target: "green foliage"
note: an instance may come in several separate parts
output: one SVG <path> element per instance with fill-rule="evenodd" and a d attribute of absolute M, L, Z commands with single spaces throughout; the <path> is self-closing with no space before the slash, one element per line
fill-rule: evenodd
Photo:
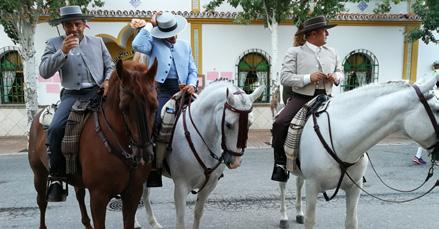
<path fill-rule="evenodd" d="M 359 2 L 363 0 L 349 0 L 344 1 L 336 0 L 211 0 L 206 7 L 207 11 L 212 11 L 223 3 L 226 2 L 235 8 L 241 5 L 243 12 L 238 13 L 236 20 L 239 23 L 247 23 L 252 20 L 257 19 L 263 19 L 267 25 L 273 24 L 273 20 L 279 22 L 285 19 L 292 19 L 294 24 L 298 25 L 305 20 L 310 17 L 318 15 L 324 15 L 329 18 L 334 17 L 337 13 L 345 11 L 344 6 L 346 2 Z M 408 39 L 413 40 L 421 39 L 426 43 L 433 42 L 438 44 L 438 41 L 432 32 L 439 32 L 439 0 L 412 0 L 412 6 L 413 12 L 421 18 L 421 27 L 412 31 L 407 34 Z M 392 4 L 396 4 L 407 3 L 407 1 L 401 0 L 382 0 L 377 3 L 373 13 L 387 13 L 391 10 Z M 364 0 L 366 2 L 370 2 L 370 0 Z"/>
<path fill-rule="evenodd" d="M 52 0 L 48 1 L 42 0 L 0 0 L 0 24 L 4 27 L 4 31 L 15 44 L 19 44 L 23 40 L 27 40 L 22 38 L 26 34 L 23 30 L 24 25 L 33 25 L 34 30 L 40 16 L 45 12 L 49 12 L 50 17 L 57 17 L 59 8 L 65 5 L 66 0 Z M 71 5 L 81 5 L 85 13 L 87 11 L 86 7 L 91 4 L 91 6 L 101 6 L 104 4 L 104 0 L 70 0 Z"/>
<path fill-rule="evenodd" d="M 412 6 L 414 13 L 420 17 L 422 21 L 422 26 L 418 29 L 414 30 L 408 34 L 409 38 L 412 40 L 422 39 L 427 45 L 429 42 L 438 43 L 438 40 L 432 32 L 439 32 L 439 0 L 416 0 Z"/>

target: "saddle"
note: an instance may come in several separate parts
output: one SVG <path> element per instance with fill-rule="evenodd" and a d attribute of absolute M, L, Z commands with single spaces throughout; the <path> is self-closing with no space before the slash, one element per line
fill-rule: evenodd
<path fill-rule="evenodd" d="M 300 140 L 303 129 L 310 115 L 316 113 L 320 113 L 326 110 L 329 104 L 329 97 L 325 95 L 318 95 L 303 106 L 294 117 L 290 123 L 287 136 L 284 147 L 287 159 L 287 170 L 291 171 L 295 175 L 300 174 L 300 165 L 298 156 L 299 154 Z"/>
<path fill-rule="evenodd" d="M 171 98 L 163 107 L 161 111 L 161 116 L 162 120 L 160 129 L 156 137 L 156 168 L 162 168 L 164 159 L 172 150 L 171 145 L 172 140 L 176 122 L 182 110 L 198 97 L 195 94 L 189 98 L 185 96 L 184 97 L 182 92 L 178 92 L 171 97 Z"/>
<path fill-rule="evenodd" d="M 61 145 L 61 150 L 66 160 L 66 174 L 75 175 L 79 175 L 79 161 L 77 160 L 79 151 L 79 141 L 82 130 L 85 123 L 92 112 L 98 109 L 100 103 L 98 98 L 87 100 L 77 100 L 74 104 L 67 120 L 65 128 L 65 133 Z M 40 116 L 39 121 L 45 130 L 47 130 L 51 123 L 58 104 L 53 104 L 44 108 Z"/>

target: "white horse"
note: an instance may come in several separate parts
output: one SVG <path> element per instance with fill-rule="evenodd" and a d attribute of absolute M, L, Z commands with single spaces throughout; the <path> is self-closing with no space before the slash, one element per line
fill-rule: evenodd
<path fill-rule="evenodd" d="M 347 169 L 347 172 L 360 187 L 362 186 L 362 178 L 366 171 L 368 160 L 363 154 L 381 140 L 392 133 L 399 132 L 413 140 L 425 148 L 433 146 L 438 140 L 432 123 L 439 119 L 439 101 L 431 90 L 439 79 L 439 74 L 438 73 L 418 85 L 420 90 L 434 114 L 434 121 L 430 119 L 414 88 L 405 82 L 393 82 L 369 85 L 342 94 L 332 99 L 327 110 L 330 118 L 333 146 L 331 142 L 328 127 L 328 116 L 323 113 L 317 118 L 317 123 L 325 141 L 336 153 L 343 162 L 356 163 Z M 301 139 L 299 156 L 300 160 L 301 172 L 296 181 L 297 188 L 296 201 L 296 219 L 299 223 L 303 223 L 303 214 L 301 204 L 302 195 L 301 190 L 305 178 L 306 192 L 306 205 L 305 228 L 310 229 L 314 227 L 317 196 L 320 192 L 336 188 L 341 175 L 341 170 L 339 165 L 327 151 L 319 139 L 314 128 L 313 118 L 311 116 L 304 127 Z M 346 192 L 346 211 L 345 228 L 352 229 L 358 228 L 357 209 L 360 193 L 360 189 L 345 175 L 339 188 Z M 285 203 L 285 183 L 280 183 L 281 195 L 281 227 L 287 225 L 288 220 Z"/>
<path fill-rule="evenodd" d="M 172 144 L 172 151 L 166 159 L 170 169 L 170 176 L 173 180 L 175 186 L 174 191 L 174 197 L 176 209 L 176 228 L 185 228 L 185 217 L 186 200 L 189 193 L 194 190 L 198 191 L 194 214 L 194 223 L 193 228 L 199 228 L 205 202 L 211 192 L 216 186 L 226 166 L 230 169 L 239 167 L 242 154 L 246 145 L 248 129 L 253 121 L 251 110 L 253 102 L 263 93 L 264 86 L 258 87 L 252 94 L 248 95 L 241 89 L 235 86 L 230 81 L 219 80 L 211 83 L 202 91 L 198 97 L 180 116 L 177 122 Z M 143 196 L 149 224 L 154 228 L 161 228 L 153 214 L 149 199 L 149 190 L 145 188 Z M 190 134 L 190 139 L 187 138 L 186 131 Z"/>

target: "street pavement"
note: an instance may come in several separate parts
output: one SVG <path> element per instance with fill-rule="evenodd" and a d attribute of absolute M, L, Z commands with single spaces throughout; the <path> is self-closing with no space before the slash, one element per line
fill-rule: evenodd
<path fill-rule="evenodd" d="M 224 177 L 210 196 L 206 205 L 201 228 L 223 229 L 278 228 L 280 215 L 279 210 L 280 205 L 278 187 L 277 183 L 270 180 L 272 165 L 272 151 L 268 146 L 263 148 L 254 147 L 247 150 L 241 167 L 235 170 L 225 170 Z M 36 203 L 36 194 L 33 187 L 32 173 L 28 165 L 26 153 L 5 153 L 0 156 L 0 228 L 38 228 L 39 218 L 39 212 Z M 433 192 L 418 200 L 403 204 L 388 203 L 374 199 L 362 193 L 358 209 L 359 229 L 378 229 L 382 228 L 391 229 L 439 229 L 439 222 L 437 218 L 439 207 L 439 192 L 436 188 Z M 373 147 L 369 152 L 371 159 L 382 178 L 391 185 L 401 189 L 410 189 L 417 186 L 424 180 L 428 170 L 428 166 L 418 166 L 411 163 L 411 158 L 416 151 L 417 146 L 408 141 L 395 138 Z M 61 203 L 50 203 L 47 212 L 47 222 L 48 228 L 61 228 L 65 229 L 82 228 L 78 206 L 71 187 L 67 202 Z M 326 203 L 320 194 L 317 206 L 316 229 L 337 229 L 344 228 L 345 209 L 344 192 L 341 191 L 334 200 Z M 166 228 L 175 228 L 175 210 L 173 202 L 173 188 L 171 179 L 164 179 L 164 187 L 152 189 L 151 198 L 158 221 Z M 421 190 L 411 194 L 403 194 L 390 190 L 382 185 L 369 167 L 366 177 L 367 181 L 365 187 L 368 191 L 386 199 L 401 200 L 410 199 L 423 193 L 430 188 L 439 177 L 437 173 Z M 288 213 L 290 220 L 290 228 L 305 228 L 295 222 L 295 211 L 294 207 L 295 185 L 293 176 L 288 184 Z M 122 228 L 122 216 L 120 211 L 107 210 L 107 228 Z M 188 208 L 186 212 L 186 223 L 188 229 L 192 227 L 195 196 L 190 195 L 188 199 Z M 143 228 L 150 228 L 147 222 L 144 209 L 139 209 L 136 216 Z M 88 194 L 86 198 L 88 203 Z"/>

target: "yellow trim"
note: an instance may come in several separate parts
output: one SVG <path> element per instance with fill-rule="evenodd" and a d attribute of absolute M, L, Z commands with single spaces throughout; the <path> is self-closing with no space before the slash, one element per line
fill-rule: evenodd
<path fill-rule="evenodd" d="M 331 20 L 331 23 L 341 26 L 420 26 L 420 22 L 416 21 L 364 21 L 342 20 Z M 215 18 L 188 18 L 188 23 L 201 24 L 233 24 L 242 25 L 235 23 L 233 19 Z M 91 20 L 93 22 L 130 22 L 132 18 L 116 17 L 99 17 Z M 264 24 L 263 20 L 257 19 L 259 20 L 252 20 L 249 24 L 255 25 Z M 292 20 L 286 20 L 279 23 L 281 25 L 290 25 L 294 24 Z M 45 22 L 48 20 L 48 16 L 40 16 L 39 23 Z M 142 18 L 149 22 L 150 18 Z"/>
<path fill-rule="evenodd" d="M 417 78 L 417 70 L 418 56 L 419 44 L 419 40 L 417 40 L 412 43 L 411 59 L 410 76 L 410 82 L 416 82 Z"/>
<path fill-rule="evenodd" d="M 191 3 L 191 7 L 193 12 L 199 13 L 200 11 L 200 0 L 192 0 Z M 198 2 L 197 7 L 198 5 L 198 8 L 194 7 L 194 2 Z"/>
<path fill-rule="evenodd" d="M 407 80 L 407 71 L 408 59 L 409 43 L 406 41 L 405 40 L 403 47 L 403 62 L 402 66 L 403 70 L 402 77 L 403 80 Z"/>
<path fill-rule="evenodd" d="M 409 80 L 411 83 L 416 82 L 417 78 L 417 70 L 418 58 L 419 44 L 419 40 L 412 42 L 405 40 L 403 50 L 404 48 L 403 59 L 403 74 L 402 79 L 405 80 Z M 414 29 L 415 29 L 419 26 L 406 26 L 405 29 L 405 34 L 406 34 Z M 410 61 L 410 66 L 409 63 L 409 59 Z"/>
<path fill-rule="evenodd" d="M 202 26 L 201 24 L 197 24 L 191 23 L 191 45 L 193 53 L 193 55 L 195 55 L 194 50 L 196 50 L 198 51 L 197 56 L 198 54 L 197 64 L 198 74 L 202 74 L 202 31 Z M 195 31 L 196 29 L 198 33 L 197 39 L 198 43 L 196 45 L 195 42 Z M 194 48 L 197 47 L 197 49 Z"/>
<path fill-rule="evenodd" d="M 107 38 L 115 42 L 119 45 L 127 46 L 125 45 L 127 44 L 122 44 L 122 38 L 126 33 L 130 33 L 132 31 L 130 31 L 131 29 L 129 25 L 126 25 L 120 30 L 116 38 L 110 35 L 106 34 L 97 34 L 94 36 L 105 38 Z"/>

